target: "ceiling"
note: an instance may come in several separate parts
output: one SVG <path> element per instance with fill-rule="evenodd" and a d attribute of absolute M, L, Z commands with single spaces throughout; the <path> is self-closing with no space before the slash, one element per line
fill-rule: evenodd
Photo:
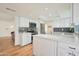
<path fill-rule="evenodd" d="M 58 17 L 60 17 L 61 18 L 66 16 L 67 17 L 71 17 L 71 5 L 73 4 L 67 3 L 0 3 L 0 21 L 1 19 L 4 20 L 12 21 L 14 18 L 14 16 L 24 16 L 34 19 L 46 21 L 50 21 Z M 5 8 L 10 8 L 10 10 L 8 9 Z"/>

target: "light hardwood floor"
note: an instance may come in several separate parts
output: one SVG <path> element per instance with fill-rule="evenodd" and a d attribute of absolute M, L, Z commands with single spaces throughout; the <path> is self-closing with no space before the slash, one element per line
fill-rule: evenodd
<path fill-rule="evenodd" d="M 32 44 L 28 44 L 28 45 L 22 47 L 22 46 L 13 46 L 13 44 L 12 42 L 11 39 L 6 37 L 7 39 L 0 38 L 0 39 L 3 39 L 3 40 L 0 40 L 1 43 L 0 44 L 1 44 L 0 46 L 2 49 L 0 49 L 0 56 L 32 56 Z M 1 44 L 2 42 L 5 42 L 5 43 Z M 1 47 L 1 45 L 3 46 Z M 3 47 L 5 48 L 3 49 Z M 10 40 L 9 39 L 10 39 Z"/>

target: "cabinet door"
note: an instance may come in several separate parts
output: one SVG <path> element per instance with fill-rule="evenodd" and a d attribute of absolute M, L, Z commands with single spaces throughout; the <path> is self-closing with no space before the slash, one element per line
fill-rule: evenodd
<path fill-rule="evenodd" d="M 56 47 L 56 43 L 57 45 L 56 41 L 50 40 L 52 39 L 47 39 L 39 37 L 33 37 L 33 54 L 39 56 L 55 56 L 56 54 L 56 49 L 57 51 Z"/>
<path fill-rule="evenodd" d="M 77 56 L 78 54 L 74 51 L 61 48 L 58 48 L 58 56 Z"/>
<path fill-rule="evenodd" d="M 21 46 L 27 45 L 27 44 L 31 43 L 31 33 L 23 33 L 21 36 L 21 40 L 20 38 L 21 42 Z"/>
<path fill-rule="evenodd" d="M 50 49 L 51 51 L 50 52 L 52 56 L 57 56 L 57 41 L 51 40 L 51 45 L 52 45 Z"/>
<path fill-rule="evenodd" d="M 28 19 L 24 17 L 20 17 L 20 27 L 29 27 L 29 20 Z"/>
<path fill-rule="evenodd" d="M 55 50 L 56 46 L 55 48 L 55 42 L 49 39 L 41 38 L 42 39 L 38 40 L 39 44 L 39 55 L 42 56 L 54 56 L 55 54 Z"/>
<path fill-rule="evenodd" d="M 58 48 L 58 56 L 68 56 L 69 52 L 68 54 L 68 51 L 62 48 Z"/>
<path fill-rule="evenodd" d="M 49 56 L 51 54 L 50 51 L 51 45 L 50 40 L 48 40 L 41 38 L 41 39 L 37 41 L 40 43 L 39 46 L 39 55 L 42 56 Z"/>
<path fill-rule="evenodd" d="M 65 56 L 66 55 L 66 51 L 64 49 L 58 48 L 58 56 Z"/>
<path fill-rule="evenodd" d="M 38 56 L 39 54 L 39 46 L 38 37 L 33 37 L 33 55 Z"/>
<path fill-rule="evenodd" d="M 73 45 L 61 42 L 59 42 L 58 45 L 58 56 L 77 56 L 76 49 L 77 48 Z"/>

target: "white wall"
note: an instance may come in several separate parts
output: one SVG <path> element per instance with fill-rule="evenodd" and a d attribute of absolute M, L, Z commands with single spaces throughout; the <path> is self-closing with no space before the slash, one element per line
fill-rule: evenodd
<path fill-rule="evenodd" d="M 10 36 L 11 35 L 10 32 L 14 31 L 13 24 L 14 26 L 14 22 L 4 21 L 6 20 L 0 20 L 0 37 L 6 36 Z"/>

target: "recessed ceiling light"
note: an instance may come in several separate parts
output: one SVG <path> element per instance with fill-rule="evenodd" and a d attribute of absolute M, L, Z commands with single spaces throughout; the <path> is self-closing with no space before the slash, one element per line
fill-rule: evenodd
<path fill-rule="evenodd" d="M 15 25 L 11 25 L 10 28 L 13 28 L 14 26 Z"/>

